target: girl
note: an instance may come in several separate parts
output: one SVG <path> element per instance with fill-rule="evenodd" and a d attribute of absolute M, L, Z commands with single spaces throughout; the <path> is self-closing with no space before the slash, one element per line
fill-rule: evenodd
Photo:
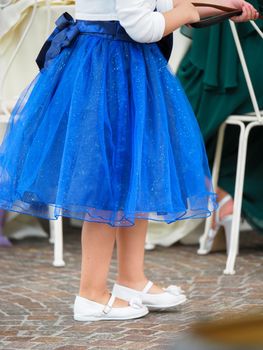
<path fill-rule="evenodd" d="M 169 223 L 191 217 L 206 217 L 215 209 L 216 203 L 203 144 L 194 115 L 179 83 L 167 68 L 167 63 L 155 43 L 182 25 L 197 22 L 201 16 L 217 14 L 219 10 L 199 9 L 188 0 L 115 0 L 78 0 L 76 6 L 76 22 L 66 13 L 56 21 L 57 27 L 43 47 L 37 60 L 42 71 L 21 96 L 12 113 L 9 129 L 0 150 L 0 208 L 52 219 L 60 215 L 77 218 L 84 221 L 82 232 L 82 266 L 80 288 L 74 307 L 74 319 L 80 321 L 130 319 L 144 316 L 151 309 L 174 307 L 187 299 L 179 287 L 173 286 L 164 289 L 150 282 L 144 274 L 144 243 L 148 220 L 157 220 Z M 118 265 L 118 278 L 111 295 L 107 288 L 106 282 L 113 249 L 117 241 Z M 253 7 L 241 0 L 235 0 L 243 13 L 236 20 L 249 20 L 258 16 Z"/>

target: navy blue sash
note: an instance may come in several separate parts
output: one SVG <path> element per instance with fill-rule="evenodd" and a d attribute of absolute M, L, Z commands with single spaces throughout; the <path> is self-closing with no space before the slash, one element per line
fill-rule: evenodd
<path fill-rule="evenodd" d="M 56 27 L 44 44 L 39 53 L 36 59 L 36 62 L 40 70 L 47 66 L 50 61 L 58 55 L 59 55 L 63 48 L 69 47 L 75 41 L 79 34 L 93 34 L 98 35 L 102 34 L 111 36 L 116 40 L 121 40 L 135 42 L 127 33 L 124 28 L 120 25 L 118 21 L 89 21 L 79 20 L 75 21 L 71 15 L 66 12 L 56 20 Z M 158 44 L 160 49 L 167 60 L 169 59 L 172 49 L 172 34 L 162 39 Z"/>
<path fill-rule="evenodd" d="M 72 16 L 66 12 L 60 16 L 56 21 L 56 27 L 44 44 L 39 53 L 36 59 L 36 62 L 40 70 L 46 66 L 48 62 L 57 56 L 62 50 L 64 48 L 72 44 L 79 34 L 79 30 Z"/>

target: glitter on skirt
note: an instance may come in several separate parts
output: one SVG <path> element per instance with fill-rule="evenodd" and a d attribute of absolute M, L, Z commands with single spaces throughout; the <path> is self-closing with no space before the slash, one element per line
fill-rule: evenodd
<path fill-rule="evenodd" d="M 72 44 L 62 50 L 37 76 L 20 97 L 12 113 L 9 126 L 0 149 L 0 208 L 54 220 L 62 216 L 119 226 L 132 226 L 136 218 L 161 221 L 171 223 L 177 220 L 207 217 L 216 207 L 216 196 L 213 190 L 205 151 L 201 134 L 190 105 L 179 82 L 167 68 L 167 63 L 156 44 L 144 44 L 121 40 L 107 33 L 85 33 L 85 21 L 77 21 L 80 33 Z"/>

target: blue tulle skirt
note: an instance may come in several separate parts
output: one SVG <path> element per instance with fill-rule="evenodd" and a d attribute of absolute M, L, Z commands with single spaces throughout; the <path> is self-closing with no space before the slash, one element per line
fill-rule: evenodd
<path fill-rule="evenodd" d="M 0 150 L 0 208 L 54 220 L 60 215 L 83 220 L 105 223 L 115 226 L 132 226 L 136 218 L 162 221 L 169 223 L 182 219 L 207 217 L 216 208 L 216 197 L 213 190 L 204 145 L 196 119 L 180 84 L 167 67 L 167 63 L 156 44 L 144 44 L 136 43 L 124 36 L 117 36 L 106 27 L 112 22 L 102 22 L 90 30 L 87 21 L 76 21 L 74 25 L 75 31 L 71 41 L 64 36 L 64 44 L 52 53 L 36 78 L 21 95 L 12 113 L 10 123 Z M 115 22 L 115 28 L 125 31 Z"/>

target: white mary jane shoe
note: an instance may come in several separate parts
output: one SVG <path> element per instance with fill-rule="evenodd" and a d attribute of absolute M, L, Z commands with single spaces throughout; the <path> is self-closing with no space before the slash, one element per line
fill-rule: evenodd
<path fill-rule="evenodd" d="M 142 305 L 141 299 L 136 299 L 134 298 L 129 301 L 129 306 L 125 307 L 112 307 L 116 297 L 117 296 L 111 295 L 109 302 L 105 305 L 98 303 L 82 297 L 76 296 L 74 307 L 74 320 L 79 321 L 88 321 L 111 320 L 126 320 L 138 318 L 142 317 L 150 313 L 146 306 Z"/>
<path fill-rule="evenodd" d="M 144 289 L 140 291 L 123 286 L 115 283 L 112 291 L 112 294 L 119 298 L 123 299 L 127 301 L 131 300 L 133 298 L 137 298 L 141 299 L 143 304 L 150 310 L 166 309 L 171 308 L 184 303 L 187 299 L 183 292 L 181 288 L 174 285 L 172 285 L 167 288 L 163 288 L 164 292 L 162 293 L 154 294 L 148 293 L 150 289 L 153 285 L 153 282 L 149 281 L 146 285 Z"/>

